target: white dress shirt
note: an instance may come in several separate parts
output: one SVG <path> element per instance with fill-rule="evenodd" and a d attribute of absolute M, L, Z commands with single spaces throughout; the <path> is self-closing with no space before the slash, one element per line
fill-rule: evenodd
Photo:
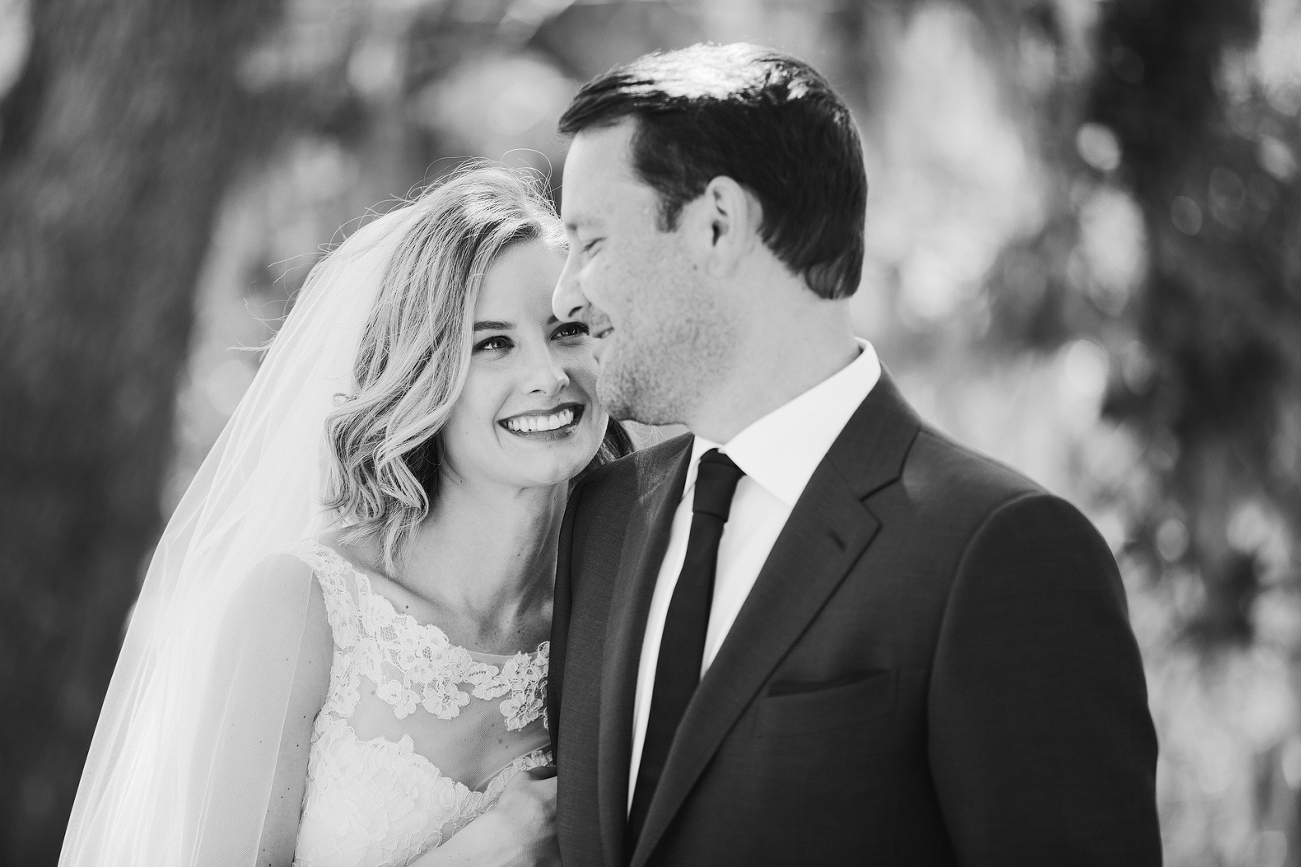
<path fill-rule="evenodd" d="M 651 602 L 638 669 L 628 799 L 630 811 L 647 727 L 661 639 L 668 607 L 684 560 L 692 518 L 692 507 L 699 456 L 713 447 L 728 455 L 745 474 L 737 485 L 720 543 L 710 615 L 702 661 L 702 678 L 722 644 L 792 510 L 814 472 L 852 415 L 880 378 L 880 364 L 871 344 L 860 339 L 861 354 L 849 365 L 751 424 L 722 446 L 696 435 L 682 495 L 673 519 L 670 537 Z"/>

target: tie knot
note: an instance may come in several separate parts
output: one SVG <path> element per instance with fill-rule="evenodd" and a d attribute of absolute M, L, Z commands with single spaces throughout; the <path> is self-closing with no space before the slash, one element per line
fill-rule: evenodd
<path fill-rule="evenodd" d="M 731 501 L 736 487 L 744 472 L 726 455 L 721 453 L 716 449 L 710 449 L 700 456 L 693 502 L 693 512 L 709 514 L 725 522 L 728 517 Z"/>

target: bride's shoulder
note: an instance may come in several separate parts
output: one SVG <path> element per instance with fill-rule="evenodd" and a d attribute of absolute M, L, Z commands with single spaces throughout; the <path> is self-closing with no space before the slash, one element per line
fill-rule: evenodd
<path fill-rule="evenodd" d="M 330 619 L 332 604 L 326 597 L 313 567 L 289 550 L 278 550 L 266 556 L 251 569 L 240 583 L 226 612 L 221 629 L 221 645 L 218 652 L 222 658 L 241 659 L 249 656 L 258 661 L 248 671 L 248 676 L 261 682 L 269 680 L 289 685 L 292 693 L 318 709 L 324 703 L 334 646 L 333 626 Z"/>
<path fill-rule="evenodd" d="M 266 556 L 248 572 L 235 591 L 225 615 L 223 629 L 227 641 L 246 641 L 245 636 L 264 634 L 300 636 L 299 657 L 315 659 L 329 652 L 331 647 L 331 627 L 329 621 L 329 604 L 312 566 L 289 550 L 278 550 Z"/>
<path fill-rule="evenodd" d="M 316 579 L 317 568 L 300 552 L 290 546 L 270 553 L 254 566 L 240 585 L 236 604 L 246 609 L 256 608 L 265 611 L 268 616 L 274 616 L 278 612 L 301 611 L 305 603 L 310 604 L 311 597 L 322 595 Z"/>
<path fill-rule="evenodd" d="M 323 612 L 345 604 L 352 583 L 349 577 L 355 569 L 352 550 L 340 541 L 338 534 L 328 532 L 319 536 L 284 545 L 268 554 L 254 566 L 241 585 L 237 603 L 247 610 L 255 607 L 264 610 L 267 616 L 275 617 L 278 613 L 302 612 L 306 606 L 310 617 Z"/>
<path fill-rule="evenodd" d="M 297 550 L 317 562 L 326 561 L 334 569 L 349 572 L 375 573 L 382 574 L 377 567 L 380 557 L 377 547 L 369 539 L 356 540 L 347 536 L 343 530 L 334 529 L 324 532 L 311 541 L 299 546 Z"/>
<path fill-rule="evenodd" d="M 284 545 L 268 554 L 254 569 L 254 575 L 264 581 L 275 583 L 285 580 L 296 581 L 314 575 L 323 581 L 347 574 L 366 562 L 364 549 L 343 542 L 338 531 L 329 531 L 312 538 L 305 539 Z"/>
<path fill-rule="evenodd" d="M 343 541 L 342 531 L 328 531 L 315 537 L 286 545 L 267 555 L 248 575 L 241 590 L 241 603 L 245 608 L 258 607 L 268 609 L 267 616 L 276 616 L 275 611 L 292 612 L 307 609 L 309 618 L 329 622 L 333 628 L 341 628 L 358 619 L 358 599 L 363 593 L 359 585 L 366 582 L 362 577 L 370 567 L 368 556 L 373 553 L 364 544 L 358 545 Z"/>

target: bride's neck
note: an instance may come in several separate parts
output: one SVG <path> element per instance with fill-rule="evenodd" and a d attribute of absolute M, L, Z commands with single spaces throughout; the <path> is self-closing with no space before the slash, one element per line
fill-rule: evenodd
<path fill-rule="evenodd" d="M 522 612 L 550 599 L 559 530 L 567 496 L 567 484 L 543 488 L 516 489 L 444 479 L 429 514 L 416 531 L 400 563 L 398 579 L 413 592 L 459 611 L 509 618 L 513 612 Z"/>

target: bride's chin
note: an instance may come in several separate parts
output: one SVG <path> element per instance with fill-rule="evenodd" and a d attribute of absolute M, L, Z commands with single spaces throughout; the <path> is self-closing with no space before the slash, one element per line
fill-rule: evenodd
<path fill-rule="evenodd" d="M 573 478 L 586 468 L 598 450 L 600 443 L 592 438 L 583 438 L 577 433 L 564 440 L 548 442 L 540 441 L 521 443 L 522 449 L 513 455 L 514 465 L 535 478 L 541 476 L 544 484 L 557 484 Z"/>

